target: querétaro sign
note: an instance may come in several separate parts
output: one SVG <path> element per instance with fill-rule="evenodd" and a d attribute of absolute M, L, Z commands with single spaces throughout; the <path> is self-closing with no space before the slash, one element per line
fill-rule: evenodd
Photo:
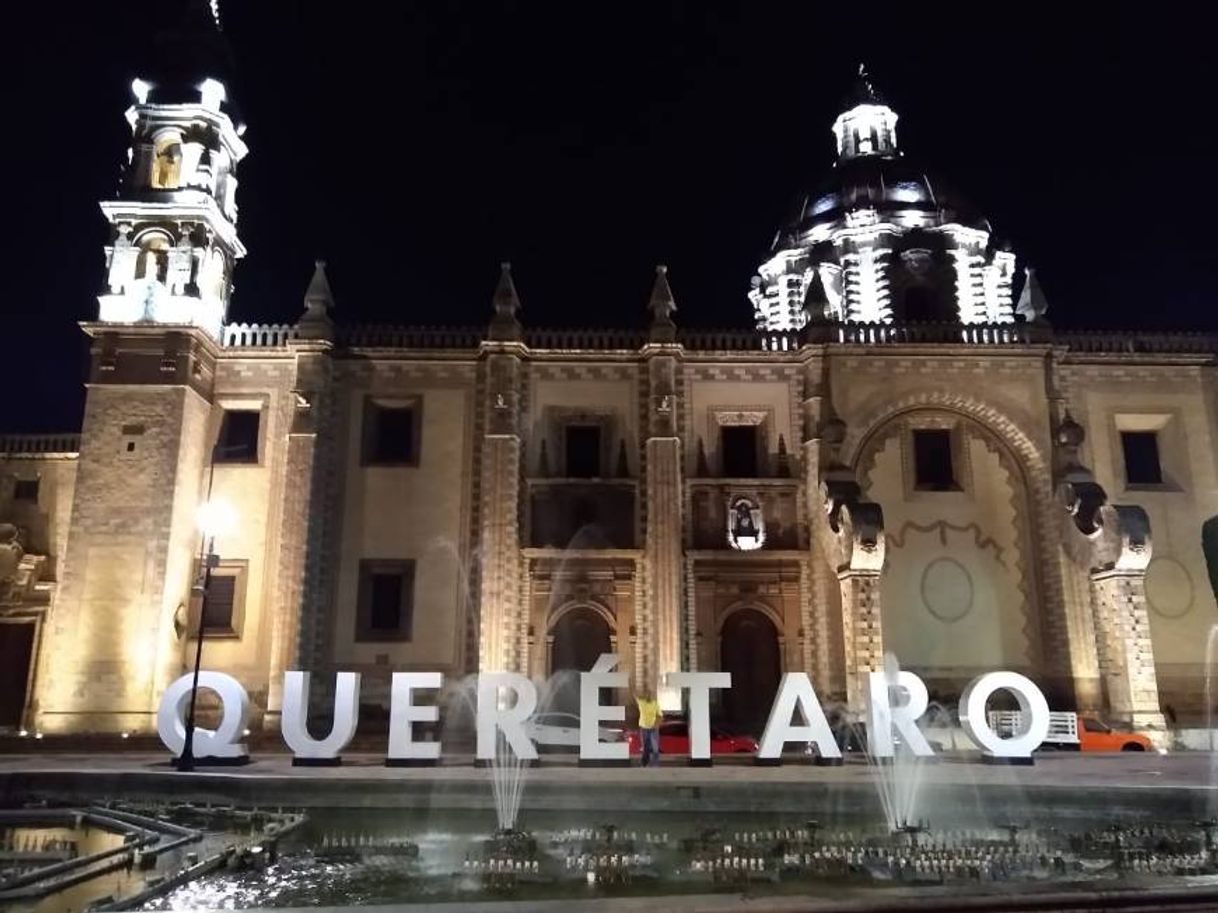
<path fill-rule="evenodd" d="M 964 732 L 981 751 L 992 757 L 1010 759 L 1028 758 L 1049 733 L 1049 707 L 1039 688 L 1029 678 L 1008 670 L 981 674 L 966 687 L 959 701 L 959 719 Z M 537 759 L 537 749 L 523 726 L 537 709 L 537 687 L 521 673 L 490 672 L 477 675 L 475 758 L 486 762 L 494 758 L 499 737 L 520 760 Z M 358 717 L 360 673 L 337 672 L 331 732 L 322 740 L 309 735 L 307 723 L 310 672 L 285 672 L 281 723 L 283 739 L 298 761 L 320 763 L 337 760 L 355 734 Z M 927 689 L 919 677 L 911 672 L 870 672 L 866 707 L 868 751 L 877 758 L 893 757 L 897 738 L 916 755 L 931 756 L 934 752 L 916 723 L 928 707 Z M 757 753 L 757 759 L 778 761 L 787 743 L 815 747 L 821 758 L 841 758 L 841 752 L 809 678 L 804 672 L 783 675 Z M 440 672 L 396 672 L 392 675 L 387 762 L 437 762 L 443 750 L 441 741 L 415 741 L 414 725 L 438 722 L 439 706 L 415 703 L 415 692 L 440 689 L 445 682 Z M 590 672 L 580 673 L 579 758 L 587 761 L 620 762 L 629 760 L 629 744 L 599 740 L 602 723 L 625 723 L 625 706 L 600 704 L 600 689 L 626 689 L 628 674 L 616 670 L 618 656 L 604 653 Z M 221 702 L 221 722 L 215 730 L 195 728 L 192 752 L 196 759 L 233 760 L 248 754 L 242 741 L 249 710 L 248 696 L 238 680 L 222 672 L 200 671 L 198 686 L 216 692 Z M 710 759 L 710 691 L 731 688 L 731 675 L 725 672 L 673 672 L 664 677 L 666 687 L 686 691 L 691 760 Z M 176 757 L 185 746 L 185 716 L 193 678 L 188 673 L 171 684 L 162 697 L 157 717 L 158 735 Z M 1018 703 L 1024 724 L 1015 735 L 1002 737 L 987 724 L 986 702 L 997 691 L 1008 691 Z"/>

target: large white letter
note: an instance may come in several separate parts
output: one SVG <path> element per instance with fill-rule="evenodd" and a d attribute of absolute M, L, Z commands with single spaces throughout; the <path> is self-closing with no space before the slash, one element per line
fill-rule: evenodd
<path fill-rule="evenodd" d="M 534 712 L 537 702 L 537 692 L 532 682 L 520 674 L 507 672 L 480 673 L 478 679 L 476 756 L 478 760 L 491 761 L 496 755 L 496 729 L 501 730 L 508 744 L 516 756 L 524 761 L 538 758 L 536 748 L 525 732 L 522 725 Z M 514 691 L 516 699 L 513 706 L 509 706 L 507 694 Z"/>
<path fill-rule="evenodd" d="M 867 736 L 872 757 L 891 758 L 895 753 L 893 730 L 898 732 L 906 746 L 917 756 L 928 757 L 933 755 L 933 751 L 916 722 L 925 712 L 928 705 L 928 693 L 925 685 L 917 675 L 907 671 L 898 671 L 895 676 L 885 671 L 872 671 L 869 675 L 869 688 L 867 697 L 869 725 Z M 904 700 L 894 707 L 891 702 L 891 693 L 895 688 L 904 692 Z"/>
<path fill-rule="evenodd" d="M 307 725 L 310 673 L 305 671 L 286 671 L 284 677 L 281 728 L 283 738 L 294 755 L 294 761 L 335 761 L 354 736 L 357 728 L 360 684 L 360 673 L 338 672 L 336 678 L 332 728 L 328 736 L 320 741 L 309 734 Z"/>
<path fill-rule="evenodd" d="M 1050 720 L 1048 703 L 1035 683 L 1023 675 L 1008 671 L 1000 671 L 982 675 L 970 682 L 962 694 L 959 703 L 959 716 L 961 724 L 969 738 L 985 753 L 998 758 L 1030 758 L 1032 753 L 1043 741 L 1048 733 Z M 1024 727 L 1020 733 L 1010 738 L 1002 738 L 990 728 L 986 715 L 986 705 L 993 692 L 1005 689 L 1013 694 L 1019 706 Z"/>
<path fill-rule="evenodd" d="M 599 705 L 599 688 L 626 688 L 629 681 L 626 672 L 613 672 L 619 661 L 617 654 L 601 654 L 591 670 L 580 674 L 580 700 L 579 757 L 581 761 L 588 760 L 629 761 L 629 745 L 626 741 L 618 742 L 599 742 L 600 722 L 625 722 L 625 707 L 620 705 Z"/>
<path fill-rule="evenodd" d="M 680 672 L 667 674 L 667 683 L 678 689 L 689 688 L 689 713 L 688 728 L 690 739 L 690 761 L 711 760 L 709 693 L 711 689 L 726 689 L 731 687 L 731 674 L 726 672 Z"/>
<path fill-rule="evenodd" d="M 249 713 L 249 698 L 242 685 L 233 677 L 223 673 L 200 670 L 197 687 L 214 691 L 221 700 L 221 722 L 215 731 L 195 726 L 192 742 L 193 756 L 197 759 L 210 757 L 228 759 L 245 757 L 248 753 L 245 745 L 238 742 L 245 729 Z M 193 674 L 187 673 L 169 685 L 162 696 L 157 715 L 157 730 L 164 745 L 176 756 L 180 756 L 185 746 L 185 717 L 190 699 Z"/>
<path fill-rule="evenodd" d="M 408 760 L 431 761 L 438 760 L 441 754 L 441 744 L 438 740 L 430 742 L 417 742 L 413 740 L 413 727 L 414 723 L 435 722 L 439 719 L 439 707 L 435 705 L 414 705 L 413 700 L 414 691 L 418 689 L 438 689 L 442 687 L 443 677 L 441 672 L 394 672 L 392 677 L 389 739 L 387 761 Z"/>
<path fill-rule="evenodd" d="M 803 744 L 816 743 L 821 758 L 841 758 L 841 752 L 824 715 L 810 679 L 806 673 L 791 672 L 784 675 L 763 734 L 757 758 L 779 760 L 785 743 L 796 742 Z M 805 722 L 804 726 L 792 725 L 793 713 L 798 709 Z"/>

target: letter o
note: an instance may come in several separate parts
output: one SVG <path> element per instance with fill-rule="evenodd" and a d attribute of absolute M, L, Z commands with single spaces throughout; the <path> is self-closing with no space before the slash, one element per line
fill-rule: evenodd
<path fill-rule="evenodd" d="M 236 679 L 224 673 L 200 670 L 198 681 L 199 690 L 207 689 L 215 692 L 221 700 L 221 721 L 216 731 L 196 726 L 193 739 L 193 757 L 240 758 L 247 754 L 246 746 L 238 741 L 242 736 L 249 716 L 249 700 L 246 691 Z M 180 756 L 185 746 L 185 717 L 189 703 L 193 674 L 187 673 L 171 683 L 162 696 L 157 715 L 157 730 L 162 742 L 174 756 Z"/>
<path fill-rule="evenodd" d="M 1049 733 L 1050 711 L 1046 700 L 1036 684 L 1023 675 L 1008 671 L 999 671 L 982 675 L 970 682 L 961 695 L 959 706 L 960 723 L 971 740 L 982 750 L 996 757 L 1015 758 L 1028 758 Z M 989 725 L 986 715 L 986 705 L 990 697 L 998 690 L 1006 690 L 1014 695 L 1026 725 L 1022 732 L 1010 738 L 1001 738 Z"/>

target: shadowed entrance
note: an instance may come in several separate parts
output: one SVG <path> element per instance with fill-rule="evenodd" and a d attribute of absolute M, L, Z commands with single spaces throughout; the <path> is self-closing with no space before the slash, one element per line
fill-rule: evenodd
<path fill-rule="evenodd" d="M 741 609 L 732 613 L 723 624 L 720 643 L 721 669 L 732 675 L 732 688 L 724 693 L 723 721 L 727 726 L 742 732 L 761 732 L 779 684 L 781 669 L 778 635 L 774 624 L 761 612 L 754 609 Z"/>

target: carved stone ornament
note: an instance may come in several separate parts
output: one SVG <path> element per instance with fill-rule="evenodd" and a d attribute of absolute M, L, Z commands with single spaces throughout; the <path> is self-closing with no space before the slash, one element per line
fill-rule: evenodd
<path fill-rule="evenodd" d="M 737 550 L 748 551 L 760 549 L 765 543 L 765 524 L 762 508 L 759 500 L 746 496 L 733 496 L 728 499 L 727 522 L 727 539 L 730 547 Z"/>
<path fill-rule="evenodd" d="M 5 523 L 0 525 L 0 588 L 10 585 L 15 579 L 21 560 L 24 555 L 24 550 L 19 540 L 17 527 L 11 524 Z"/>

